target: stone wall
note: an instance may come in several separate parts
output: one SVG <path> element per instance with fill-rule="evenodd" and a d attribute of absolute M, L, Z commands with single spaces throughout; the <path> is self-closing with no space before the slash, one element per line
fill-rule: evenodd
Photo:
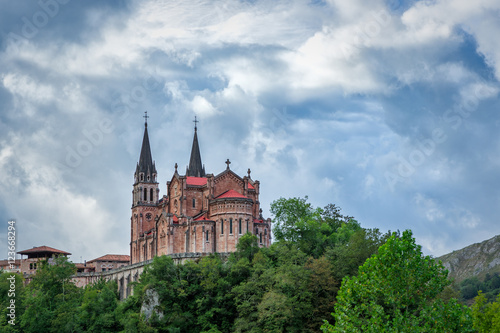
<path fill-rule="evenodd" d="M 120 299 L 121 301 L 132 294 L 131 282 L 138 281 L 140 276 L 144 270 L 144 267 L 150 264 L 153 260 L 152 259 L 138 263 L 112 270 L 103 272 L 78 273 L 71 278 L 77 287 L 84 287 L 89 284 L 95 283 L 100 279 L 104 279 L 107 281 L 115 280 L 117 282 Z M 173 258 L 175 264 L 182 264 L 189 260 L 196 261 L 203 257 L 212 254 L 210 253 L 204 253 L 196 252 L 194 253 L 182 253 L 170 254 L 169 256 Z M 227 253 L 219 253 L 224 258 L 226 258 L 230 255 Z"/>

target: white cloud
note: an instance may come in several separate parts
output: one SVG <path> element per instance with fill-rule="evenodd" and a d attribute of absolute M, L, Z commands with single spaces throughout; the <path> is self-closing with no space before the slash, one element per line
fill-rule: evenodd
<path fill-rule="evenodd" d="M 212 116 L 218 113 L 217 109 L 206 99 L 202 96 L 196 95 L 193 99 L 191 103 L 192 108 L 195 113 L 206 117 Z"/>

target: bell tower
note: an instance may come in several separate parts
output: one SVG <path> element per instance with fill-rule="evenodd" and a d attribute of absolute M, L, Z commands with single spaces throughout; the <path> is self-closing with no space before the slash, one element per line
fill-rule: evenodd
<path fill-rule="evenodd" d="M 155 252 L 156 246 L 154 237 L 147 238 L 154 235 L 155 222 L 156 208 L 158 203 L 159 189 L 157 179 L 157 173 L 154 162 L 152 158 L 149 140 L 147 119 L 149 118 L 145 111 L 145 126 L 144 133 L 140 155 L 134 175 L 134 181 L 132 194 L 133 200 L 132 205 L 131 228 L 131 241 L 130 245 L 131 257 L 131 264 L 153 258 L 156 254 Z"/>

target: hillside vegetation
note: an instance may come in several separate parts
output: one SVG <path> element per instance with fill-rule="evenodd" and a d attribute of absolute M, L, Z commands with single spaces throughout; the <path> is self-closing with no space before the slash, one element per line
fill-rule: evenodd
<path fill-rule="evenodd" d="M 172 258 L 165 256 L 155 257 L 134 285 L 134 294 L 121 303 L 118 298 L 116 282 L 100 281 L 83 289 L 77 287 L 70 281 L 76 267 L 64 257 L 57 258 L 55 265 L 42 264 L 28 286 L 23 285 L 22 276 L 11 273 L 0 273 L 0 332 L 200 332 L 211 333 L 234 332 L 328 332 L 480 332 L 500 331 L 500 301 L 492 302 L 482 293 L 471 308 L 463 305 L 456 298 L 456 291 L 451 290 L 445 267 L 429 256 L 424 256 L 411 231 L 382 234 L 379 230 L 362 228 L 353 218 L 341 215 L 338 207 L 331 205 L 317 209 L 301 198 L 281 199 L 274 201 L 270 208 L 274 218 L 275 242 L 268 248 L 261 248 L 255 235 L 248 234 L 240 236 L 236 251 L 226 261 L 216 254 L 179 265 L 174 264 Z M 15 318 L 9 319 L 10 288 L 15 285 Z"/>

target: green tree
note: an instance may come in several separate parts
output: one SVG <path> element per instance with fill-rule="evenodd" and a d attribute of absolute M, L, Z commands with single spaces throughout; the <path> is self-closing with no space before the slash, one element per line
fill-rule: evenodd
<path fill-rule="evenodd" d="M 119 299 L 117 283 L 114 281 L 107 282 L 101 278 L 100 280 L 93 284 L 86 286 L 83 293 L 82 302 L 80 307 L 78 316 L 79 320 L 79 327 L 86 332 L 115 332 L 122 326 L 120 326 L 115 314 Z"/>
<path fill-rule="evenodd" d="M 301 251 L 316 258 L 320 257 L 324 252 L 326 248 L 335 244 L 338 239 L 337 231 L 343 227 L 349 229 L 354 228 L 355 231 L 360 228 L 359 224 L 350 217 L 342 216 L 339 208 L 332 204 L 328 205 L 324 209 L 320 208 L 315 208 L 307 202 L 307 196 L 304 198 L 292 198 L 288 199 L 282 198 L 274 201 L 271 205 L 271 212 L 274 216 L 273 223 L 273 234 L 277 242 L 286 242 L 296 244 Z"/>
<path fill-rule="evenodd" d="M 82 290 L 74 285 L 71 280 L 71 276 L 76 272 L 76 266 L 63 256 L 58 256 L 54 261 L 50 263 L 46 261 L 41 262 L 41 266 L 33 277 L 32 280 L 25 289 L 25 311 L 21 318 L 21 327 L 24 332 L 60 332 L 75 331 L 77 328 L 77 310 L 81 302 L 81 298 Z"/>
<path fill-rule="evenodd" d="M 21 274 L 0 271 L 0 316 L 0 324 L 1 332 L 19 332 L 20 330 L 19 319 L 24 311 L 24 300 L 23 298 L 24 288 L 23 284 L 24 280 Z M 11 314 L 11 307 L 14 313 Z M 11 324 L 13 319 L 14 326 Z M 10 302 L 14 299 L 14 303 Z"/>
<path fill-rule="evenodd" d="M 353 222 L 343 224 L 337 233 L 337 240 L 335 244 L 326 250 L 325 254 L 335 269 L 333 273 L 336 280 L 340 281 L 346 276 L 351 276 L 356 275 L 360 266 L 369 258 L 376 253 L 379 247 L 385 243 L 390 235 L 390 233 L 382 235 L 378 229 L 363 229 Z"/>
<path fill-rule="evenodd" d="M 447 302 L 434 298 L 450 283 L 447 279 L 447 273 L 442 264 L 436 262 L 428 256 L 423 256 L 420 246 L 416 244 L 411 231 L 406 230 L 400 238 L 395 232 L 380 249 L 360 267 L 357 276 L 344 278 L 338 295 L 334 313 L 335 325 L 325 323 L 321 328 L 326 332 L 472 332 L 472 318 L 470 310 L 453 299 Z"/>
<path fill-rule="evenodd" d="M 474 327 L 479 333 L 500 333 L 500 294 L 499 294 L 496 302 L 488 303 L 486 298 L 484 294 L 480 291 L 478 296 L 476 297 L 472 308 Z"/>

